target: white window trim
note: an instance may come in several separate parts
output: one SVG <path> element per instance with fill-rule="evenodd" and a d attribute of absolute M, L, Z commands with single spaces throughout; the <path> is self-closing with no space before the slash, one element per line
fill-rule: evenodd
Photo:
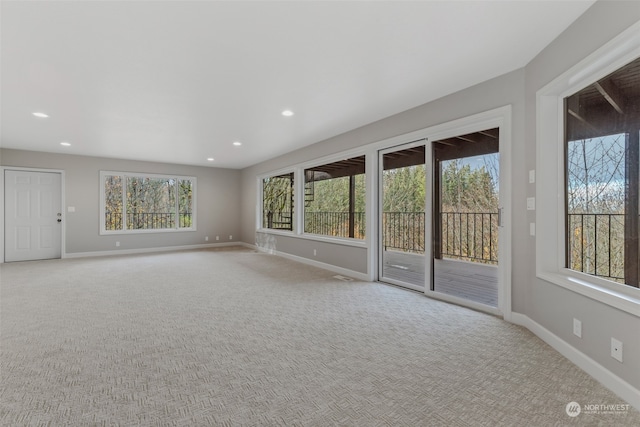
<path fill-rule="evenodd" d="M 197 230 L 197 178 L 192 176 L 186 176 L 166 174 L 156 174 L 137 172 L 105 171 L 100 171 L 100 208 L 99 212 L 100 216 L 100 235 L 133 234 L 167 233 L 184 232 L 192 232 Z M 104 218 L 106 206 L 104 181 L 106 176 L 137 177 L 170 179 L 181 180 L 190 180 L 192 183 L 192 220 L 191 227 L 179 227 L 177 223 L 175 228 L 134 230 L 106 230 Z M 126 196 L 124 192 L 125 186 L 123 183 L 123 207 L 125 210 L 124 201 Z"/>
<path fill-rule="evenodd" d="M 640 289 L 564 268 L 565 229 L 564 218 L 564 200 L 565 196 L 564 179 L 564 108 L 563 99 L 569 96 L 618 69 L 640 56 L 640 21 L 629 28 L 537 92 L 537 114 L 536 163 L 538 169 L 536 187 L 537 206 L 536 211 L 536 276 L 543 280 L 640 317 Z"/>

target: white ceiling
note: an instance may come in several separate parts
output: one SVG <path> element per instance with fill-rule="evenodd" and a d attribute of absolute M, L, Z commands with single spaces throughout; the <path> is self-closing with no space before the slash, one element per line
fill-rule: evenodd
<path fill-rule="evenodd" d="M 143 1 L 49 1 L 43 2 L 1 1 L 1 147 L 9 148 L 233 168 L 242 168 L 348 131 L 524 66 L 594 2 L 590 1 L 415 1 L 297 2 Z M 45 112 L 51 117 L 38 120 L 32 112 Z M 296 112 L 291 118 L 280 115 L 286 108 Z M 242 141 L 242 147 L 231 146 L 233 141 Z M 60 145 L 63 140 L 72 144 L 68 148 Z"/>

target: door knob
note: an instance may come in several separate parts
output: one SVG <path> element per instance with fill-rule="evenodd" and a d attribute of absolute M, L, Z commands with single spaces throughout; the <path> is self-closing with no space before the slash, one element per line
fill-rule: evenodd
<path fill-rule="evenodd" d="M 62 219 L 57 219 L 57 221 L 58 223 L 62 222 Z"/>

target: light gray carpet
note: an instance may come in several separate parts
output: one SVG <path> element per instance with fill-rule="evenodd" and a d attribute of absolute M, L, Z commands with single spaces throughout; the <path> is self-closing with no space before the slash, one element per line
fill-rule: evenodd
<path fill-rule="evenodd" d="M 427 298 L 419 294 L 380 284 L 338 281 L 328 272 L 269 255 L 240 248 L 129 256 L 14 263 L 1 265 L 0 416 L 1 425 L 90 425 L 351 426 L 640 425 L 640 414 L 633 409 L 616 414 L 581 414 L 571 419 L 564 408 L 571 400 L 585 405 L 625 403 L 529 332 L 494 317 Z"/>

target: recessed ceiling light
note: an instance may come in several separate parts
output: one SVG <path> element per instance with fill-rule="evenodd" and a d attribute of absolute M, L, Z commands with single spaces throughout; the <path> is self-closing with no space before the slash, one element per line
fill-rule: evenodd
<path fill-rule="evenodd" d="M 241 146 L 242 144 L 241 142 L 237 141 L 233 142 L 233 145 L 236 146 Z"/>
<path fill-rule="evenodd" d="M 289 117 L 294 115 L 294 113 L 290 110 L 284 110 L 282 113 L 283 116 Z"/>
<path fill-rule="evenodd" d="M 214 158 L 210 157 L 211 158 L 207 158 L 207 161 L 211 162 L 214 161 Z"/>
<path fill-rule="evenodd" d="M 35 113 L 31 113 L 35 116 L 41 118 L 46 118 L 50 117 L 46 114 L 41 112 L 33 112 Z"/>
<path fill-rule="evenodd" d="M 60 145 L 67 147 L 72 145 L 68 142 L 61 142 Z"/>

